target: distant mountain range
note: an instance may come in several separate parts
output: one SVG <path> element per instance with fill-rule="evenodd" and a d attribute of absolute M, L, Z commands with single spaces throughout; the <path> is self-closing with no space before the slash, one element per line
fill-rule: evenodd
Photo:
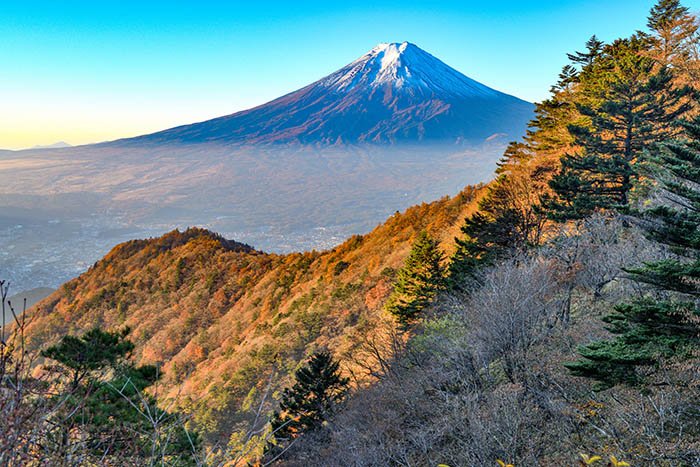
<path fill-rule="evenodd" d="M 31 149 L 52 149 L 67 148 L 72 147 L 72 145 L 64 141 L 60 141 L 55 143 L 47 145 L 37 145 L 32 147 Z"/>
<path fill-rule="evenodd" d="M 512 139 L 520 136 L 532 116 L 533 104 L 492 89 L 462 74 L 413 44 L 404 42 L 379 45 L 361 57 L 337 71 L 303 88 L 255 108 L 202 122 L 178 127 L 139 137 L 116 141 L 116 144 L 213 143 L 256 145 L 275 143 L 313 145 L 432 143 L 478 143 L 496 136 Z"/>

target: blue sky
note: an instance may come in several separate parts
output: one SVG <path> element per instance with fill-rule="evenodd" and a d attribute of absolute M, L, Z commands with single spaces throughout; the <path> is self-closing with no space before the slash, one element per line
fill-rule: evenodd
<path fill-rule="evenodd" d="M 77 144 L 135 135 L 221 115 L 257 105 L 309 83 L 350 62 L 380 42 L 411 41 L 467 75 L 497 89 L 534 101 L 544 98 L 565 60 L 565 53 L 579 48 L 594 33 L 606 41 L 644 27 L 646 14 L 655 0 L 577 0 L 513 1 L 371 2 L 159 1 L 4 1 L 0 5 L 0 148 L 18 148 L 64 140 Z M 685 0 L 693 11 L 700 10 L 700 0 Z"/>

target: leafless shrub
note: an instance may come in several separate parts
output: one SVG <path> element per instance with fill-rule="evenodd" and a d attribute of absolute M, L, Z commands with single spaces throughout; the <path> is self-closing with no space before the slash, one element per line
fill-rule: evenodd
<path fill-rule="evenodd" d="M 396 356 L 401 354 L 404 350 L 407 336 L 395 327 L 394 319 L 387 316 L 386 321 L 377 323 L 375 332 L 368 335 L 363 343 L 342 355 L 342 360 L 351 364 L 350 375 L 353 382 L 357 385 L 365 384 L 369 381 L 374 381 L 392 377 L 395 371 L 393 366 Z"/>
<path fill-rule="evenodd" d="M 520 381 L 517 375 L 522 375 L 527 366 L 529 349 L 549 335 L 556 322 L 561 306 L 561 284 L 557 281 L 555 263 L 540 256 L 520 256 L 503 263 L 485 274 L 481 288 L 473 293 L 463 308 L 462 319 L 469 325 L 472 344 L 482 366 L 487 367 L 499 360 L 506 375 L 512 383 Z"/>
<path fill-rule="evenodd" d="M 28 316 L 24 313 L 18 314 L 7 300 L 9 285 L 0 280 L 0 291 L 4 309 L 8 309 L 14 319 L 12 325 L 4 323 L 0 333 L 0 431 L 0 466 L 57 465 L 135 465 L 161 465 L 170 464 L 178 460 L 167 454 L 175 435 L 186 430 L 187 418 L 169 413 L 144 394 L 128 379 L 120 388 L 105 380 L 106 384 L 148 422 L 146 430 L 135 432 L 125 431 L 119 420 L 112 421 L 113 430 L 100 433 L 99 439 L 87 435 L 92 419 L 87 409 L 88 399 L 95 389 L 91 387 L 81 392 L 55 378 L 56 374 L 39 365 L 36 355 L 26 350 L 24 336 Z M 145 459 L 138 454 L 142 448 L 136 445 L 139 439 L 150 439 L 150 455 Z M 204 465 L 198 460 L 199 448 L 192 440 L 192 461 L 198 465 Z"/>
<path fill-rule="evenodd" d="M 392 363 L 391 376 L 383 379 L 376 385 L 358 393 L 324 431 L 302 440 L 287 465 L 307 465 L 310 460 L 320 455 L 324 465 L 334 466 L 435 465 L 441 463 L 464 466 L 490 465 L 498 458 L 515 456 L 526 465 L 534 465 L 547 446 L 542 436 L 532 437 L 532 433 L 542 433 L 557 414 L 558 406 L 548 402 L 556 396 L 544 395 L 541 386 L 529 380 L 538 379 L 528 363 L 537 356 L 529 354 L 535 346 L 542 345 L 552 333 L 560 306 L 560 286 L 551 262 L 539 257 L 523 256 L 490 269 L 483 277 L 483 287 L 469 296 L 457 295 L 442 297 L 436 307 L 440 310 L 411 341 Z"/>
<path fill-rule="evenodd" d="M 45 391 L 44 382 L 30 377 L 32 361 L 29 355 L 25 352 L 24 343 L 25 314 L 18 316 L 11 303 L 7 302 L 9 286 L 5 281 L 0 281 L 0 293 L 2 301 L 3 322 L 0 331 L 0 432 L 0 464 L 9 466 L 30 464 L 34 458 L 34 448 L 46 434 L 47 428 L 44 423 L 45 415 L 53 409 L 40 395 Z M 9 331 L 10 323 L 5 322 L 7 310 L 12 315 L 14 330 Z"/>
<path fill-rule="evenodd" d="M 595 396 L 597 407 L 596 413 L 590 417 L 590 424 L 595 425 L 597 429 L 589 439 L 589 445 L 598 446 L 614 446 L 617 451 L 630 453 L 637 462 L 633 465 L 658 466 L 691 466 L 700 465 L 700 385 L 697 378 L 699 361 L 697 358 L 688 362 L 663 363 L 656 377 L 656 382 L 642 393 L 634 388 L 618 387 Z"/>
<path fill-rule="evenodd" d="M 595 296 L 599 297 L 607 285 L 625 276 L 622 268 L 638 266 L 647 261 L 651 261 L 659 258 L 664 254 L 659 246 L 647 240 L 641 232 L 620 215 L 606 214 L 597 214 L 580 222 L 576 228 L 562 228 L 558 236 L 545 248 L 541 254 L 558 260 L 563 266 L 562 273 L 570 276 L 565 278 L 577 287 L 591 291 Z"/>

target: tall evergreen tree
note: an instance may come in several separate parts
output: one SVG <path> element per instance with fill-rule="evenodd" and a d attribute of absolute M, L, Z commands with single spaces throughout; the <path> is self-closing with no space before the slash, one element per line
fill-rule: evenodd
<path fill-rule="evenodd" d="M 577 52 L 567 54 L 567 56 L 572 63 L 576 65 L 585 66 L 591 65 L 595 59 L 599 56 L 602 51 L 604 46 L 604 42 L 599 40 L 595 34 L 586 43 L 586 51 L 584 52 L 577 51 Z"/>
<path fill-rule="evenodd" d="M 333 412 L 334 408 L 347 394 L 349 379 L 342 377 L 339 368 L 339 362 L 335 361 L 329 352 L 325 351 L 313 354 L 303 367 L 297 370 L 295 374 L 295 382 L 293 386 L 284 390 L 281 398 L 279 411 L 275 412 L 271 420 L 272 433 L 276 441 L 276 446 L 271 448 L 272 452 L 278 452 L 290 442 L 305 433 L 319 428 L 323 423 Z"/>
<path fill-rule="evenodd" d="M 581 99 L 580 84 L 580 73 L 576 61 L 564 66 L 560 72 L 558 81 L 550 88 L 551 96 L 543 101 L 536 104 L 534 118 L 530 123 L 525 138 L 525 144 L 529 152 L 536 152 L 540 157 L 546 154 L 554 153 L 560 156 L 565 150 L 570 148 L 574 141 L 568 129 L 569 125 L 575 122 L 581 117 L 576 104 Z M 575 52 L 581 57 L 594 53 L 590 50 L 586 52 Z"/>
<path fill-rule="evenodd" d="M 527 211 L 519 209 L 507 197 L 509 185 L 505 180 L 499 180 L 480 203 L 478 211 L 467 218 L 461 228 L 462 237 L 454 239 L 457 247 L 450 260 L 449 271 L 449 282 L 451 287 L 458 289 L 470 283 L 469 278 L 474 279 L 479 268 L 490 264 L 507 253 L 526 248 L 538 243 L 543 227 L 544 217 L 538 215 L 535 205 Z"/>
<path fill-rule="evenodd" d="M 491 263 L 501 251 L 492 240 L 494 232 L 499 230 L 498 224 L 503 225 L 507 222 L 505 216 L 490 220 L 484 212 L 478 211 L 466 218 L 461 228 L 461 237 L 455 238 L 456 250 L 450 259 L 449 268 L 449 286 L 453 289 L 458 290 L 469 286 L 476 277 L 476 274 L 480 267 Z"/>
<path fill-rule="evenodd" d="M 449 263 L 449 286 L 455 289 L 464 289 L 469 287 L 479 268 L 514 250 L 519 250 L 538 244 L 545 229 L 546 215 L 540 204 L 542 195 L 549 191 L 548 182 L 557 166 L 559 158 L 575 143 L 567 127 L 581 118 L 576 103 L 580 100 L 578 66 L 589 63 L 599 54 L 603 44 L 594 35 L 586 44 L 586 51 L 567 54 L 572 62 L 563 68 L 558 81 L 551 89 L 551 97 L 535 105 L 535 114 L 523 142 L 513 142 L 507 148 L 497 170 L 498 178 L 487 187 L 487 193 L 479 203 L 477 212 L 466 218 L 461 229 L 461 236 L 455 239 L 457 247 Z"/>
<path fill-rule="evenodd" d="M 434 299 L 440 290 L 445 287 L 445 271 L 442 265 L 443 256 L 437 241 L 429 236 L 426 231 L 421 231 L 414 243 L 410 253 L 398 275 L 393 292 L 386 303 L 386 309 L 396 317 L 400 323 L 407 324 L 417 319 L 420 314 Z"/>
<path fill-rule="evenodd" d="M 614 312 L 604 318 L 614 338 L 589 344 L 578 349 L 583 359 L 566 365 L 574 375 L 597 379 L 600 389 L 620 384 L 642 384 L 645 380 L 641 368 L 652 369 L 666 358 L 689 358 L 700 349 L 700 311 L 697 300 L 700 295 L 700 117 L 684 125 L 688 138 L 659 146 L 653 159 L 654 176 L 658 181 L 665 203 L 638 214 L 651 237 L 669 246 L 678 256 L 674 259 L 658 261 L 629 271 L 636 280 L 654 286 L 657 294 L 616 306 Z"/>
<path fill-rule="evenodd" d="M 659 0 L 657 4 L 652 8 L 648 17 L 647 25 L 650 31 L 646 35 L 652 43 L 652 48 L 649 55 L 662 67 L 672 66 L 677 72 L 676 77 L 680 84 L 693 84 L 700 76 L 700 69 L 698 67 L 699 38 L 697 20 L 679 0 Z"/>
<path fill-rule="evenodd" d="M 603 52 L 582 70 L 580 79 L 589 90 L 589 99 L 577 105 L 580 113 L 589 119 L 587 125 L 571 124 L 569 129 L 579 150 L 563 156 L 561 170 L 551 180 L 550 185 L 556 196 L 545 201 L 554 218 L 561 220 L 582 218 L 601 208 L 627 207 L 637 173 L 635 166 L 643 149 L 674 136 L 676 132 L 675 122 L 691 109 L 690 88 L 674 88 L 672 71 L 668 68 L 655 69 L 655 62 L 643 53 L 650 47 L 647 41 L 638 35 L 628 39 L 621 39 L 606 47 Z"/>
<path fill-rule="evenodd" d="M 554 167 L 552 159 L 537 156 L 528 143 L 511 143 L 497 170 L 498 178 L 489 186 L 485 195 L 479 202 L 477 212 L 466 218 L 461 228 L 461 237 L 455 238 L 456 248 L 449 265 L 449 286 L 456 290 L 469 288 L 479 268 L 486 265 L 511 252 L 523 250 L 539 244 L 545 232 L 547 217 L 539 205 L 540 194 L 547 186 L 547 182 Z"/>
<path fill-rule="evenodd" d="M 590 215 L 598 209 L 609 209 L 627 206 L 628 194 L 632 187 L 634 173 L 630 164 L 617 154 L 606 158 L 596 154 L 585 153 L 581 155 L 562 157 L 560 171 L 550 180 L 550 186 L 556 194 L 553 198 L 548 192 L 543 195 L 543 203 L 549 211 L 552 218 L 559 221 L 584 218 Z"/>
<path fill-rule="evenodd" d="M 545 230 L 547 215 L 539 203 L 550 190 L 548 183 L 559 164 L 560 157 L 570 150 L 575 141 L 568 127 L 582 119 L 578 106 L 583 96 L 580 80 L 580 68 L 588 66 L 601 54 L 604 44 L 593 35 L 586 43 L 586 51 L 567 54 L 572 63 L 564 66 L 555 85 L 551 87 L 551 97 L 535 105 L 535 114 L 523 142 L 516 142 L 509 145 L 497 170 L 498 178 L 488 186 L 486 194 L 479 204 L 478 212 L 466 218 L 461 229 L 462 235 L 455 240 L 457 248 L 450 262 L 449 285 L 456 289 L 468 288 L 479 268 L 514 250 L 520 250 L 538 244 Z"/>
<path fill-rule="evenodd" d="M 545 214 L 557 220 L 579 219 L 600 208 L 613 208 L 627 205 L 635 181 L 637 160 L 644 147 L 653 142 L 664 140 L 674 135 L 673 122 L 689 110 L 689 89 L 674 87 L 671 71 L 658 66 L 654 60 L 645 54 L 651 46 L 650 38 L 639 35 L 607 45 L 594 36 L 587 41 L 585 51 L 568 54 L 571 63 L 564 67 L 549 99 L 538 104 L 524 142 L 510 145 L 498 170 L 499 177 L 487 189 L 487 193 L 479 205 L 479 211 L 465 220 L 455 254 L 451 259 L 449 280 L 451 286 L 461 288 L 479 267 L 510 251 L 536 245 L 546 229 Z"/>

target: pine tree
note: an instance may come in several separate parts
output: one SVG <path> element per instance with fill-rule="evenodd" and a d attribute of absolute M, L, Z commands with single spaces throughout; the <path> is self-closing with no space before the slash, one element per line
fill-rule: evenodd
<path fill-rule="evenodd" d="M 295 382 L 293 386 L 284 390 L 281 398 L 279 411 L 275 412 L 271 420 L 272 433 L 276 441 L 276 446 L 268 448 L 274 452 L 284 448 L 284 445 L 305 433 L 319 428 L 323 423 L 333 412 L 335 407 L 347 394 L 349 379 L 342 377 L 339 368 L 339 362 L 335 361 L 329 352 L 325 351 L 313 354 L 303 367 L 297 370 L 295 374 Z"/>
<path fill-rule="evenodd" d="M 550 88 L 551 96 L 543 101 L 536 104 L 534 118 L 529 124 L 529 128 L 525 137 L 525 146 L 526 152 L 536 152 L 540 157 L 546 154 L 554 153 L 558 155 L 573 145 L 574 141 L 567 127 L 581 117 L 576 104 L 581 98 L 579 80 L 580 82 L 580 74 L 575 62 L 564 66 L 561 71 L 557 83 Z M 582 56 L 587 54 L 582 52 L 575 52 Z"/>
<path fill-rule="evenodd" d="M 496 255 L 494 245 L 485 239 L 493 224 L 484 213 L 478 211 L 472 215 L 466 218 L 461 228 L 462 238 L 455 238 L 456 250 L 450 259 L 449 268 L 449 284 L 452 289 L 459 290 L 470 284 L 476 278 L 476 274 L 480 267 L 491 263 Z"/>
<path fill-rule="evenodd" d="M 41 356 L 56 362 L 46 367 L 59 376 L 53 382 L 55 387 L 54 396 L 60 402 L 58 410 L 51 414 L 50 424 L 56 429 L 46 441 L 56 443 L 58 452 L 67 452 L 75 448 L 69 447 L 74 436 L 79 436 L 81 446 L 104 459 L 112 458 L 118 454 L 137 463 L 145 463 L 167 460 L 170 465 L 192 465 L 192 448 L 198 444 L 198 436 L 193 432 L 186 432 L 183 427 L 172 424 L 173 415 L 161 410 L 153 397 L 145 390 L 157 381 L 159 375 L 157 369 L 151 365 L 135 366 L 128 358 L 135 345 L 127 339 L 129 328 L 115 332 L 107 332 L 95 327 L 80 336 L 65 335 L 59 343 L 42 351 Z M 160 422 L 159 431 L 154 431 L 153 420 Z"/>
<path fill-rule="evenodd" d="M 586 52 L 576 52 L 567 54 L 567 56 L 572 63 L 581 66 L 587 66 L 592 64 L 595 59 L 599 56 L 602 51 L 604 46 L 604 42 L 599 40 L 595 34 L 586 43 Z"/>
<path fill-rule="evenodd" d="M 606 158 L 596 154 L 587 153 L 582 155 L 562 157 L 559 171 L 550 182 L 550 186 L 556 194 L 556 198 L 548 194 L 543 195 L 543 204 L 549 211 L 551 217 L 556 220 L 561 221 L 572 219 L 581 219 L 587 217 L 597 210 L 619 208 L 626 206 L 634 175 L 631 164 L 619 155 L 613 155 Z"/>
<path fill-rule="evenodd" d="M 525 250 L 540 243 L 545 230 L 547 218 L 539 205 L 540 194 L 546 185 L 554 166 L 548 163 L 546 157 L 536 157 L 529 144 L 511 143 L 497 169 L 498 178 L 488 187 L 486 195 L 479 202 L 477 212 L 466 218 L 461 228 L 461 237 L 455 239 L 456 249 L 450 260 L 449 269 L 449 286 L 457 290 L 468 289 L 480 267 L 491 264 L 499 258 L 511 252 Z"/>
<path fill-rule="evenodd" d="M 643 150 L 655 143 L 664 141 L 676 135 L 676 121 L 691 110 L 690 88 L 673 86 L 673 75 L 670 69 L 665 67 L 655 71 L 655 62 L 643 53 L 649 48 L 648 42 L 638 35 L 630 39 L 619 39 L 609 46 L 581 71 L 580 79 L 590 91 L 588 102 L 578 104 L 579 113 L 588 118 L 588 125 L 572 124 L 569 129 L 579 150 L 563 156 L 561 170 L 551 179 L 550 186 L 557 196 L 546 198 L 544 203 L 556 220 L 579 219 L 587 216 L 598 209 L 623 208 L 627 206 L 637 173 L 635 167 Z"/>
<path fill-rule="evenodd" d="M 56 361 L 69 372 L 69 383 L 72 389 L 76 389 L 86 378 L 95 373 L 109 369 L 114 369 L 134 348 L 133 343 L 126 339 L 129 329 L 127 328 L 119 332 L 105 332 L 98 328 L 94 328 L 79 337 L 68 335 L 63 337 L 59 343 L 42 351 L 42 356 Z"/>
<path fill-rule="evenodd" d="M 691 257 L 700 251 L 700 234 L 697 229 L 700 224 L 700 194 L 696 188 L 700 181 L 700 122 L 697 118 L 682 125 L 687 136 L 687 141 L 675 141 L 664 144 L 654 157 L 649 157 L 653 173 L 649 174 L 656 179 L 661 186 L 663 197 L 666 203 L 638 214 L 644 219 L 644 225 L 653 238 L 668 245 L 678 254 Z"/>
<path fill-rule="evenodd" d="M 527 221 L 517 210 L 512 207 L 504 205 L 498 209 L 497 213 L 490 212 L 488 206 L 495 201 L 498 190 L 494 190 L 487 195 L 486 202 L 480 205 L 479 211 L 467 218 L 461 228 L 462 237 L 454 239 L 457 247 L 450 260 L 449 271 L 449 280 L 451 288 L 460 289 L 476 278 L 477 271 L 483 266 L 493 264 L 494 261 L 512 251 L 525 248 L 532 245 L 527 238 L 528 231 L 521 229 Z"/>
<path fill-rule="evenodd" d="M 700 40 L 698 33 L 698 25 L 694 16 L 690 14 L 689 9 L 681 4 L 680 0 L 661 0 L 651 9 L 648 19 L 647 25 L 650 31 L 646 36 L 653 45 L 649 55 L 662 67 L 672 66 L 676 70 L 679 83 L 692 85 L 700 76 L 700 70 L 698 66 L 698 48 Z"/>
<path fill-rule="evenodd" d="M 443 256 L 437 241 L 430 237 L 427 232 L 422 231 L 414 243 L 410 253 L 398 275 L 393 292 L 386 303 L 386 309 L 397 318 L 400 323 L 408 324 L 416 320 L 423 310 L 430 305 L 440 290 L 445 288 L 445 272 L 442 264 Z"/>
<path fill-rule="evenodd" d="M 616 335 L 615 339 L 597 341 L 581 347 L 578 350 L 583 359 L 565 364 L 573 375 L 590 378 L 597 380 L 596 389 L 600 390 L 609 388 L 618 384 L 639 385 L 646 381 L 640 368 L 654 369 L 662 359 L 675 358 L 688 358 L 700 347 L 699 328 L 698 323 L 693 323 L 692 316 L 700 317 L 693 303 L 687 302 L 659 301 L 652 299 L 641 299 L 634 302 L 616 306 L 614 312 L 604 318 L 610 332 Z"/>
<path fill-rule="evenodd" d="M 487 193 L 479 204 L 478 212 L 466 218 L 461 229 L 462 236 L 455 239 L 457 248 L 449 264 L 449 285 L 455 289 L 468 289 L 480 268 L 515 250 L 521 250 L 539 244 L 546 227 L 547 213 L 542 207 L 541 202 L 550 191 L 548 182 L 558 167 L 560 158 L 573 147 L 575 140 L 568 128 L 582 119 L 578 106 L 584 99 L 580 78 L 580 68 L 588 66 L 602 53 L 605 44 L 594 36 L 586 42 L 586 51 L 567 54 L 571 62 L 563 67 L 557 83 L 551 87 L 551 97 L 536 105 L 535 118 L 531 121 L 524 142 L 510 143 L 497 170 L 498 178 L 487 187 Z"/>
<path fill-rule="evenodd" d="M 653 174 L 660 186 L 665 204 L 637 214 L 651 237 L 667 245 L 679 256 L 675 259 L 658 261 L 628 271 L 637 281 L 652 285 L 658 294 L 616 306 L 613 313 L 604 318 L 610 332 L 615 335 L 613 339 L 595 342 L 580 348 L 581 360 L 566 365 L 574 375 L 596 379 L 600 389 L 620 384 L 640 385 L 646 381 L 639 369 L 654 369 L 662 360 L 670 358 L 679 359 L 690 357 L 700 349 L 700 311 L 696 302 L 700 294 L 700 187 L 700 117 L 683 125 L 688 139 L 660 145 L 651 161 L 655 169 Z"/>

